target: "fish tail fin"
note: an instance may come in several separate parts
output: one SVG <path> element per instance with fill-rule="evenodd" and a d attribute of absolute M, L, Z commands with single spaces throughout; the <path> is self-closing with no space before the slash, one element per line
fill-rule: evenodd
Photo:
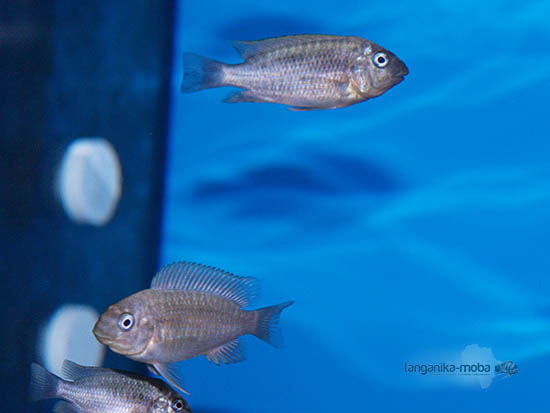
<path fill-rule="evenodd" d="M 283 310 L 294 303 L 294 301 L 288 301 L 277 305 L 267 307 L 256 310 L 258 314 L 258 321 L 255 330 L 253 334 L 257 337 L 261 339 L 275 347 L 282 348 L 283 340 L 282 335 L 279 326 L 278 326 L 280 314 Z"/>
<path fill-rule="evenodd" d="M 183 53 L 183 77 L 181 87 L 182 93 L 189 93 L 205 89 L 219 87 L 224 85 L 223 81 L 225 76 L 223 68 L 225 64 L 193 53 Z"/>
<path fill-rule="evenodd" d="M 62 381 L 60 378 L 49 372 L 43 367 L 35 363 L 31 363 L 30 399 L 33 401 L 58 397 L 59 391 L 59 386 Z"/>

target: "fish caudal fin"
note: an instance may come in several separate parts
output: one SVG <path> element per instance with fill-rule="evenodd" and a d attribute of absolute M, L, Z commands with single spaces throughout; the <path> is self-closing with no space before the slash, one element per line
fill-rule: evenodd
<path fill-rule="evenodd" d="M 283 341 L 281 332 L 279 326 L 278 326 L 280 314 L 283 310 L 294 303 L 294 301 L 289 301 L 280 304 L 256 310 L 258 313 L 258 321 L 254 335 L 275 347 L 282 348 Z"/>
<path fill-rule="evenodd" d="M 58 397 L 59 389 L 59 385 L 62 380 L 53 374 L 49 372 L 44 368 L 36 363 L 31 363 L 30 399 L 33 401 Z"/>
<path fill-rule="evenodd" d="M 210 59 L 201 56 L 193 53 L 183 53 L 183 77 L 181 87 L 181 91 L 184 93 L 189 93 L 205 89 L 219 87 L 224 85 L 223 81 L 225 76 L 223 69 L 223 63 Z"/>

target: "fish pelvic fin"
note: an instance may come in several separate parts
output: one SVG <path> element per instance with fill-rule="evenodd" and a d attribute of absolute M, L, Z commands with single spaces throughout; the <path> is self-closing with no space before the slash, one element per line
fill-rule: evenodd
<path fill-rule="evenodd" d="M 279 326 L 278 326 L 280 314 L 283 310 L 293 304 L 295 301 L 288 301 L 280 304 L 255 310 L 258 314 L 258 321 L 254 335 L 273 346 L 279 348 L 283 346 L 283 338 Z"/>
<path fill-rule="evenodd" d="M 181 87 L 182 93 L 190 93 L 205 89 L 218 87 L 226 85 L 224 83 L 225 74 L 223 68 L 224 64 L 220 62 L 192 53 L 187 52 L 183 54 L 183 77 Z"/>
<path fill-rule="evenodd" d="M 59 386 L 62 381 L 63 380 L 48 371 L 43 367 L 35 363 L 31 363 L 31 370 L 30 397 L 31 401 L 35 401 L 45 399 L 55 398 L 59 397 Z"/>
<path fill-rule="evenodd" d="M 147 369 L 148 367 L 149 372 L 155 376 L 161 376 L 161 374 L 157 371 L 153 365 L 147 364 Z"/>
<path fill-rule="evenodd" d="M 180 369 L 180 365 L 179 361 L 174 363 L 158 363 L 153 365 L 154 368 L 166 381 L 169 384 L 177 390 L 187 395 L 191 394 L 183 388 L 183 381 Z"/>
<path fill-rule="evenodd" d="M 288 110 L 298 112 L 315 110 L 324 109 L 324 108 L 303 107 L 302 107 L 288 107 Z"/>
<path fill-rule="evenodd" d="M 243 345 L 238 338 L 237 339 L 218 347 L 211 350 L 205 354 L 206 358 L 211 362 L 217 365 L 220 365 L 220 363 L 228 364 L 238 362 L 246 359 L 246 353 L 245 349 Z"/>

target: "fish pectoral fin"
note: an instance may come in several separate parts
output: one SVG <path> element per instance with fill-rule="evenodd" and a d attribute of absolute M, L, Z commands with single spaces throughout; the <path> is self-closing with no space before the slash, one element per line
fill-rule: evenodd
<path fill-rule="evenodd" d="M 80 410 L 75 404 L 65 401 L 60 401 L 55 404 L 55 405 L 52 411 L 54 413 L 85 413 L 85 411 L 84 410 Z"/>
<path fill-rule="evenodd" d="M 176 363 L 156 364 L 152 365 L 156 370 L 168 383 L 179 391 L 184 393 L 187 395 L 191 395 L 183 387 L 183 380 L 181 376 L 180 367 L 180 362 L 174 362 Z"/>
<path fill-rule="evenodd" d="M 150 373 L 156 376 L 161 376 L 161 375 L 156 369 L 153 365 L 148 364 L 147 367 Z"/>
<path fill-rule="evenodd" d="M 293 106 L 287 108 L 291 111 L 305 111 L 318 110 L 337 109 L 348 106 L 350 105 L 343 105 L 341 106 L 328 106 L 308 107 L 299 107 Z"/>
<path fill-rule="evenodd" d="M 242 342 L 237 338 L 230 342 L 218 347 L 211 350 L 205 354 L 206 358 L 211 362 L 217 365 L 220 365 L 220 363 L 228 364 L 238 362 L 246 359 L 246 353 L 245 348 Z"/>
<path fill-rule="evenodd" d="M 228 103 L 251 102 L 265 102 L 272 103 L 271 101 L 265 98 L 256 95 L 251 91 L 246 90 L 242 91 L 232 92 L 227 98 L 222 101 Z"/>

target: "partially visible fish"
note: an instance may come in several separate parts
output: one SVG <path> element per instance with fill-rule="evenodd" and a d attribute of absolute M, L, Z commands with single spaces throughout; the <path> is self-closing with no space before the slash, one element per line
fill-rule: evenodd
<path fill-rule="evenodd" d="M 277 325 L 281 311 L 291 305 L 292 301 L 256 310 L 247 311 L 240 308 L 250 305 L 257 293 L 258 284 L 255 278 L 237 276 L 215 268 L 193 263 L 182 262 L 170 265 L 162 269 L 153 279 L 150 288 L 134 294 L 109 307 L 100 317 L 93 330 L 97 340 L 108 346 L 115 352 L 148 364 L 153 371 L 161 375 L 172 385 L 181 391 L 185 391 L 175 363 L 200 355 L 205 355 L 208 360 L 216 364 L 237 362 L 245 359 L 245 352 L 239 337 L 246 334 L 252 334 L 274 346 L 281 346 L 282 339 Z"/>
<path fill-rule="evenodd" d="M 225 86 L 232 86 L 244 89 L 229 96 L 224 102 L 268 102 L 290 105 L 292 110 L 330 109 L 344 107 L 379 96 L 403 80 L 408 73 L 408 67 L 394 54 L 369 40 L 353 36 L 309 35 L 296 35 L 253 41 L 234 42 L 234 46 L 245 61 L 240 64 L 225 64 L 191 53 L 184 53 L 183 58 L 184 73 L 181 88 L 183 94 L 204 89 Z"/>
<path fill-rule="evenodd" d="M 66 359 L 63 364 L 63 375 L 66 380 L 60 378 L 49 372 L 41 366 L 35 363 L 31 364 L 31 397 L 33 401 L 42 399 L 57 398 L 66 400 L 57 403 L 55 409 L 56 413 L 84 412 L 88 413 L 101 412 L 119 412 L 182 413 L 191 411 L 186 401 L 177 393 L 161 380 L 122 371 L 102 368 L 81 366 Z"/>

